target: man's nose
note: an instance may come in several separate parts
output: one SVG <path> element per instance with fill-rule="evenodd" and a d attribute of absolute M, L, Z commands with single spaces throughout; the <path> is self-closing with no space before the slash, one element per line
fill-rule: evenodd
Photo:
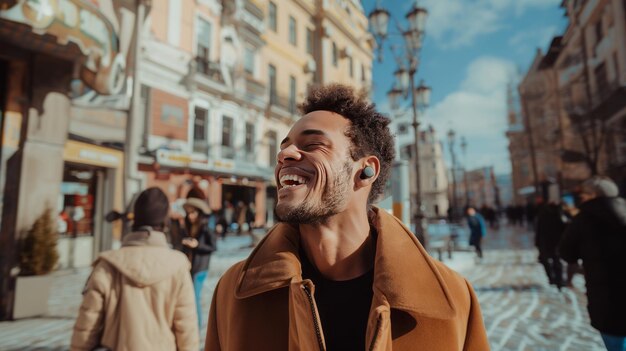
<path fill-rule="evenodd" d="M 300 150 L 293 144 L 279 151 L 278 156 L 278 162 L 283 163 L 287 160 L 289 160 L 296 161 L 301 159 L 301 157 Z"/>

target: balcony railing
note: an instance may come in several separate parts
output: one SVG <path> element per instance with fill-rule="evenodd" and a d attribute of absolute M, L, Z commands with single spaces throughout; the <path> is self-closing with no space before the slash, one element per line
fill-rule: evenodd
<path fill-rule="evenodd" d="M 219 62 L 211 61 L 208 58 L 200 56 L 195 57 L 196 71 L 197 72 L 219 82 L 224 83 L 224 80 L 221 71 Z"/>
<path fill-rule="evenodd" d="M 207 141 L 205 140 L 194 140 L 193 143 L 193 152 L 204 154 L 208 154 L 209 149 L 209 145 Z"/>
<path fill-rule="evenodd" d="M 261 97 L 265 97 L 267 93 L 267 89 L 265 85 L 265 84 L 255 80 L 251 77 L 246 77 L 246 93 L 250 95 Z"/>
<path fill-rule="evenodd" d="M 295 99 L 290 99 L 286 97 L 278 95 L 279 94 L 271 94 L 270 92 L 270 105 L 278 107 L 289 113 L 293 115 L 297 113 L 297 107 Z"/>

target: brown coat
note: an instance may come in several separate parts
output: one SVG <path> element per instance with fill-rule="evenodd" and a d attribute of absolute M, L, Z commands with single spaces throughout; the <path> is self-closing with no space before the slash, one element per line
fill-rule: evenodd
<path fill-rule="evenodd" d="M 406 227 L 398 220 L 384 211 L 376 209 L 375 225 L 378 231 L 374 271 L 373 296 L 366 333 L 366 345 L 369 350 L 428 350 L 445 351 L 459 350 L 486 351 L 489 347 L 478 301 L 470 285 L 461 276 L 430 257 Z M 299 258 L 299 233 L 295 228 L 286 224 L 279 224 L 273 228 L 245 262 L 240 262 L 228 270 L 218 284 L 211 305 L 205 351 L 320 350 L 320 338 L 323 347 L 323 332 L 316 333 L 316 325 L 320 324 L 315 303 L 310 302 L 306 290 L 315 291 L 311 280 L 302 280 Z"/>
<path fill-rule="evenodd" d="M 190 263 L 182 253 L 169 249 L 163 232 L 132 232 L 125 237 L 121 249 L 101 253 L 93 265 L 93 271 L 83 291 L 83 301 L 75 324 L 71 342 L 71 350 L 91 350 L 97 346 L 104 346 L 116 351 L 133 350 L 199 350 L 199 337 L 192 281 L 189 273 Z"/>

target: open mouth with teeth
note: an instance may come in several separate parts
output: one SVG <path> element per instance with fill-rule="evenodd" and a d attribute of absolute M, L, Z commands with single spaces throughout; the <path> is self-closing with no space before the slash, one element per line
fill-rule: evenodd
<path fill-rule="evenodd" d="M 284 188 L 289 188 L 296 187 L 300 185 L 304 185 L 308 183 L 308 179 L 304 177 L 298 175 L 292 174 L 288 174 L 280 177 L 280 185 Z"/>

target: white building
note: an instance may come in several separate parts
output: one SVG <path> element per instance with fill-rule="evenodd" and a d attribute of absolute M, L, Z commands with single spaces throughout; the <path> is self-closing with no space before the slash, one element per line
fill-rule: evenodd
<path fill-rule="evenodd" d="M 426 130 L 420 130 L 419 152 L 420 178 L 422 207 L 424 215 L 428 218 L 446 217 L 449 205 L 449 201 L 447 192 L 448 186 L 447 170 L 443 155 L 443 149 L 440 141 L 438 140 L 436 130 L 431 126 Z M 396 137 L 396 158 L 404 160 L 409 160 L 409 178 L 412 203 L 416 200 L 416 186 L 415 168 L 413 155 L 414 131 L 412 124 L 412 115 L 408 113 L 400 115 L 393 119 L 390 127 L 393 133 Z"/>

